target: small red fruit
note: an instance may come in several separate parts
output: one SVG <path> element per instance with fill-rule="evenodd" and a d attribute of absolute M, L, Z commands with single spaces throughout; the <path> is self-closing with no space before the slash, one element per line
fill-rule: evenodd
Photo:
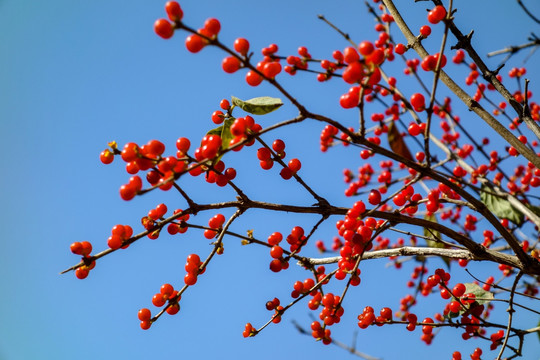
<path fill-rule="evenodd" d="M 446 17 L 447 12 L 445 8 L 441 5 L 437 5 L 436 7 L 429 12 L 427 18 L 430 23 L 435 24 L 439 23 L 442 20 Z"/>
<path fill-rule="evenodd" d="M 243 38 L 239 38 L 235 40 L 234 45 L 234 49 L 239 53 L 244 56 L 246 56 L 249 50 L 249 41 Z"/>
<path fill-rule="evenodd" d="M 229 57 L 224 58 L 222 62 L 222 67 L 225 72 L 229 73 L 233 73 L 237 71 L 241 66 L 241 63 L 239 59 L 233 56 L 229 56 Z"/>
<path fill-rule="evenodd" d="M 168 39 L 172 37 L 174 33 L 174 27 L 168 20 L 164 19 L 158 19 L 154 24 L 154 30 L 156 34 L 165 39 Z"/>
<path fill-rule="evenodd" d="M 379 191 L 374 189 L 370 192 L 368 199 L 368 202 L 372 205 L 377 205 L 380 203 L 381 199 L 381 195 Z"/>
<path fill-rule="evenodd" d="M 190 34 L 186 39 L 185 43 L 187 50 L 191 52 L 192 53 L 196 53 L 202 50 L 206 44 L 204 39 L 200 36 L 196 34 Z"/>
<path fill-rule="evenodd" d="M 183 16 L 183 12 L 178 2 L 174 1 L 170 1 L 165 4 L 165 9 L 168 16 L 171 21 L 181 21 Z"/>

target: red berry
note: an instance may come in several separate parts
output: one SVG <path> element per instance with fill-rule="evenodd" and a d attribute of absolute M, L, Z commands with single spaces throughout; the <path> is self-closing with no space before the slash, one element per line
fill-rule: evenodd
<path fill-rule="evenodd" d="M 76 277 L 79 279 L 83 279 L 87 277 L 89 273 L 89 271 L 87 267 L 83 266 L 83 267 L 78 268 L 75 272 Z"/>
<path fill-rule="evenodd" d="M 193 273 L 187 273 L 184 278 L 184 281 L 186 285 L 194 285 L 197 281 L 197 275 Z"/>
<path fill-rule="evenodd" d="M 285 180 L 289 180 L 293 175 L 293 173 L 289 167 L 284 167 L 280 172 L 281 177 Z"/>
<path fill-rule="evenodd" d="M 206 44 L 206 42 L 202 37 L 197 34 L 190 34 L 186 39 L 185 43 L 187 50 L 193 53 L 196 53 L 202 50 Z"/>
<path fill-rule="evenodd" d="M 230 104 L 228 100 L 226 99 L 222 99 L 220 103 L 220 108 L 223 110 L 228 110 L 230 108 Z"/>
<path fill-rule="evenodd" d="M 397 43 L 394 49 L 395 52 L 400 55 L 404 54 L 407 50 L 407 47 L 403 44 L 399 43 L 398 45 Z"/>
<path fill-rule="evenodd" d="M 272 247 L 270 251 L 270 254 L 272 258 L 277 259 L 281 258 L 283 254 L 283 249 L 278 245 L 276 245 Z"/>
<path fill-rule="evenodd" d="M 262 82 L 263 78 L 263 77 L 256 73 L 255 71 L 251 70 L 246 74 L 246 82 L 251 86 L 257 86 Z"/>
<path fill-rule="evenodd" d="M 294 173 L 298 172 L 299 171 L 301 167 L 301 161 L 295 158 L 293 159 L 291 159 L 288 164 L 289 169 Z"/>
<path fill-rule="evenodd" d="M 408 131 L 411 136 L 416 136 L 420 134 L 421 130 L 420 131 L 420 126 L 416 123 L 415 122 L 411 122 L 408 128 Z"/>
<path fill-rule="evenodd" d="M 79 242 L 75 242 L 71 244 L 70 248 L 71 252 L 77 255 L 82 255 L 83 247 L 81 243 Z"/>
<path fill-rule="evenodd" d="M 439 23 L 439 22 L 445 18 L 447 13 L 445 8 L 441 5 L 437 5 L 436 7 L 429 12 L 427 18 L 430 23 L 435 24 Z"/>
<path fill-rule="evenodd" d="M 100 153 L 100 161 L 104 164 L 108 164 L 112 163 L 114 159 L 114 154 L 109 150 L 107 149 Z"/>
<path fill-rule="evenodd" d="M 411 96 L 410 101 L 411 105 L 413 106 L 414 110 L 420 112 L 424 110 L 425 108 L 425 99 L 423 95 L 419 93 L 416 93 Z"/>
<path fill-rule="evenodd" d="M 278 154 L 283 152 L 285 148 L 285 144 L 282 140 L 278 139 L 277 139 L 273 142 L 272 146 L 273 150 Z"/>
<path fill-rule="evenodd" d="M 137 192 L 137 190 L 133 187 L 128 184 L 126 185 L 122 185 L 120 189 L 120 195 L 123 200 L 128 201 L 134 198 Z"/>
<path fill-rule="evenodd" d="M 466 289 L 465 285 L 461 283 L 459 283 L 455 285 L 452 291 L 453 295 L 457 297 L 460 297 L 465 293 Z"/>
<path fill-rule="evenodd" d="M 168 16 L 171 21 L 181 21 L 183 16 L 183 12 L 178 2 L 174 1 L 170 1 L 166 3 L 165 8 L 166 12 Z"/>
<path fill-rule="evenodd" d="M 371 205 L 377 205 L 380 203 L 381 199 L 381 195 L 379 191 L 374 189 L 372 190 L 371 190 L 369 194 L 368 201 Z"/>
<path fill-rule="evenodd" d="M 235 51 L 236 51 L 242 55 L 245 56 L 249 50 L 249 41 L 243 38 L 237 38 L 234 43 L 234 47 Z"/>
<path fill-rule="evenodd" d="M 364 56 L 367 56 L 371 54 L 375 49 L 372 43 L 368 41 L 362 41 L 358 47 L 359 52 Z"/>
<path fill-rule="evenodd" d="M 181 152 L 185 154 L 189 150 L 190 146 L 190 140 L 184 137 L 182 137 L 177 140 L 176 145 L 177 149 Z"/>
<path fill-rule="evenodd" d="M 204 24 L 204 28 L 210 35 L 210 37 L 215 36 L 220 32 L 221 26 L 219 20 L 218 20 L 214 18 L 211 18 L 206 20 Z"/>
<path fill-rule="evenodd" d="M 420 28 L 420 34 L 425 38 L 427 38 L 431 33 L 431 28 L 429 26 L 425 25 Z"/>
<path fill-rule="evenodd" d="M 158 19 L 154 24 L 154 30 L 156 34 L 165 39 L 168 39 L 172 37 L 174 33 L 174 26 L 168 20 L 164 19 Z"/>
<path fill-rule="evenodd" d="M 151 318 L 151 312 L 150 310 L 146 308 L 141 308 L 138 313 L 138 317 L 140 321 L 149 321 Z"/>
<path fill-rule="evenodd" d="M 82 248 L 81 251 L 80 255 L 85 256 L 85 257 L 89 256 L 92 250 L 92 246 L 90 242 L 86 241 L 84 241 L 80 243 Z"/>
<path fill-rule="evenodd" d="M 229 56 L 229 57 L 224 58 L 222 62 L 222 67 L 225 72 L 229 73 L 233 73 L 237 71 L 241 66 L 241 63 L 239 59 L 233 56 Z"/>
<path fill-rule="evenodd" d="M 110 248 L 114 250 L 119 249 L 122 245 L 123 241 L 121 237 L 113 235 L 112 236 L 108 238 L 107 244 Z"/>
<path fill-rule="evenodd" d="M 275 76 L 281 72 L 282 68 L 281 64 L 278 62 L 271 62 L 265 64 L 262 70 L 264 75 L 268 78 L 273 79 Z"/>

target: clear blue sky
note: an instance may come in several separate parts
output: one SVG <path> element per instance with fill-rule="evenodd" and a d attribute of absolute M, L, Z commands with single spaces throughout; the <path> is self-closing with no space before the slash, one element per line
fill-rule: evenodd
<path fill-rule="evenodd" d="M 59 272 L 78 261 L 68 250 L 71 242 L 89 240 L 101 251 L 114 224 L 129 224 L 140 232 L 140 218 L 162 201 L 172 209 L 186 206 L 177 194 L 156 192 L 127 203 L 118 198 L 118 187 L 128 180 L 120 160 L 103 167 L 98 158 L 108 141 L 145 143 L 153 138 L 163 141 L 172 153 L 177 137 L 199 138 L 213 126 L 209 119 L 222 98 L 279 95 L 267 86 L 251 88 L 243 82 L 243 74 L 227 75 L 220 69 L 222 54 L 211 48 L 193 56 L 184 49 L 185 34 L 179 33 L 167 42 L 156 36 L 151 28 L 156 18 L 164 17 L 163 1 L 36 1 L 0 0 L 0 145 L 2 174 L 0 184 L 3 212 L 0 224 L 0 273 L 2 296 L 0 311 L 0 359 L 116 359 L 181 358 L 254 357 L 258 359 L 291 358 L 354 358 L 345 352 L 298 334 L 289 321 L 295 320 L 309 326 L 308 309 L 302 304 L 285 316 L 281 324 L 271 326 L 254 339 L 243 339 L 241 333 L 246 322 L 262 325 L 270 317 L 263 304 L 276 295 L 287 302 L 294 281 L 308 276 L 298 268 L 275 275 L 269 274 L 267 249 L 241 246 L 233 239 L 225 243 L 225 254 L 214 261 L 197 285 L 184 294 L 179 315 L 164 317 L 148 331 L 139 330 L 137 309 L 151 306 L 151 298 L 165 282 L 181 287 L 186 255 L 195 251 L 202 256 L 210 251 L 207 240 L 195 231 L 173 238 L 164 235 L 156 241 L 142 240 L 127 250 L 102 259 L 86 281 L 77 280 L 72 273 L 60 276 Z M 347 31 L 355 40 L 374 39 L 373 22 L 361 1 L 277 1 L 270 3 L 243 1 L 190 1 L 182 3 L 187 24 L 199 28 L 207 17 L 218 17 L 222 24 L 221 38 L 230 44 L 239 35 L 249 39 L 255 51 L 275 41 L 284 54 L 293 54 L 298 46 L 307 46 L 314 58 L 330 57 L 333 50 L 348 46 L 338 35 L 315 17 L 321 13 Z M 530 32 L 540 30 L 514 2 L 454 1 L 459 10 L 456 17 L 464 32 L 475 29 L 475 44 L 481 54 L 525 41 Z M 360 166 L 357 151 L 317 152 L 321 124 L 309 124 L 291 134 L 277 133 L 287 141 L 287 153 L 304 161 L 302 171 L 316 190 L 339 205 L 352 205 L 343 195 L 342 168 Z M 365 305 L 397 307 L 411 269 L 408 264 L 400 273 L 386 268 L 386 259 L 363 264 L 362 284 L 346 302 L 344 322 L 332 328 L 335 338 L 349 344 L 357 328 L 355 318 Z M 404 353 L 415 352 L 415 359 L 450 358 L 460 334 L 449 331 L 439 336 L 429 348 L 422 345 L 419 332 L 411 333 L 398 326 L 359 331 L 358 350 L 387 359 L 404 359 Z M 230 164 L 239 170 L 238 184 L 257 199 L 309 205 L 314 201 L 297 187 L 259 170 L 253 149 Z M 291 92 L 311 109 L 353 124 L 358 116 L 338 108 L 337 99 L 348 88 L 340 81 L 319 85 L 314 78 L 302 75 L 296 82 L 282 75 Z M 317 219 L 307 216 L 279 217 L 256 211 L 245 215 L 233 228 L 240 232 L 255 228 L 255 235 L 265 239 L 272 231 L 288 232 L 293 225 L 313 225 Z M 234 198 L 234 193 L 186 179 L 186 186 L 194 186 L 194 198 L 201 202 Z M 426 4 L 397 1 L 416 28 L 424 22 Z M 282 109 L 257 121 L 265 126 L 296 115 L 288 103 Z M 532 91 L 538 94 L 539 53 L 527 62 Z M 316 236 L 330 245 L 336 219 L 329 221 Z M 529 338 L 527 359 L 537 358 L 540 353 L 537 338 Z M 417 310 L 419 316 L 431 316 L 436 308 L 428 305 Z M 530 9 L 540 14 L 539 3 L 529 0 Z M 205 224 L 212 214 L 202 214 L 196 223 Z M 471 353 L 474 344 L 464 343 L 464 355 Z M 471 266 L 480 273 L 487 271 L 478 265 Z M 313 246 L 307 253 L 317 254 Z"/>

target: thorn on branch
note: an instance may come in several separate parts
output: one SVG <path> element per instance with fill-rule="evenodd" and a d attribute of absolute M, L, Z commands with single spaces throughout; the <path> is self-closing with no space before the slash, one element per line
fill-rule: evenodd
<path fill-rule="evenodd" d="M 466 49 L 466 48 L 471 46 L 471 40 L 474 33 L 474 30 L 471 30 L 470 33 L 463 37 L 459 39 L 456 45 L 452 46 L 451 48 L 452 50 L 459 49 Z"/>

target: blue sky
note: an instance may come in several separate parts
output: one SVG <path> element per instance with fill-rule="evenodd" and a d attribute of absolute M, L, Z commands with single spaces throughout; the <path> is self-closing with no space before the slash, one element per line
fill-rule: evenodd
<path fill-rule="evenodd" d="M 298 268 L 274 275 L 267 271 L 270 258 L 264 248 L 240 246 L 235 239 L 225 243 L 225 254 L 212 262 L 204 276 L 183 297 L 179 315 L 164 317 L 148 331 L 140 331 L 136 314 L 140 307 L 151 307 L 151 298 L 163 283 L 182 285 L 184 259 L 192 252 L 205 255 L 211 250 L 202 234 L 192 231 L 174 238 L 164 235 L 154 242 L 146 239 L 101 260 L 86 280 L 80 281 L 71 274 L 59 276 L 59 272 L 78 261 L 68 250 L 71 242 L 89 240 L 97 251 L 104 250 L 111 228 L 116 224 L 129 224 L 140 232 L 139 219 L 162 201 L 172 209 L 186 206 L 176 193 L 155 192 L 127 203 L 118 198 L 118 188 L 129 179 L 118 160 L 108 167 L 99 163 L 99 154 L 109 141 L 146 143 L 150 139 L 161 139 L 172 153 L 178 136 L 200 139 L 213 125 L 209 119 L 222 98 L 279 95 L 265 84 L 253 89 L 244 83 L 243 74 L 225 75 L 220 66 L 223 55 L 217 49 L 204 49 L 200 54 L 190 55 L 184 48 L 185 33 L 178 33 L 168 42 L 154 35 L 152 25 L 156 18 L 164 17 L 163 1 L 61 1 L 33 2 L 2 0 L 0 4 L 0 145 L 3 174 L 0 178 L 4 212 L 0 224 L 0 275 L 3 301 L 0 310 L 0 360 L 63 359 L 178 357 L 210 358 L 256 356 L 260 359 L 307 357 L 320 360 L 332 356 L 354 358 L 346 352 L 322 345 L 298 334 L 289 321 L 310 322 L 307 309 L 303 304 L 255 338 L 244 340 L 241 335 L 245 322 L 261 325 L 270 317 L 263 304 L 276 295 L 287 302 L 294 281 L 308 276 Z M 315 16 L 322 13 L 357 40 L 374 39 L 373 22 L 362 2 L 294 1 L 268 4 L 252 1 L 191 1 L 182 3 L 187 24 L 199 28 L 207 17 L 218 17 L 222 24 L 221 39 L 230 44 L 239 36 L 247 37 L 255 51 L 275 41 L 284 54 L 294 54 L 298 46 L 307 46 L 315 58 L 331 57 L 332 51 L 348 45 Z M 361 164 L 356 150 L 337 149 L 324 155 L 317 151 L 321 124 L 309 123 L 275 135 L 286 140 L 288 156 L 302 159 L 302 171 L 314 189 L 339 205 L 350 206 L 353 202 L 343 196 L 342 169 L 347 166 L 354 169 Z M 457 1 L 457 21 L 465 32 L 475 28 L 474 42 L 480 54 L 525 41 L 529 33 L 539 29 L 513 2 Z M 364 264 L 362 284 L 345 304 L 346 320 L 332 329 L 337 340 L 351 343 L 357 315 L 365 305 L 397 307 L 413 264 L 398 272 L 388 269 L 384 260 Z M 416 359 L 450 358 L 460 334 L 441 334 L 429 348 L 421 344 L 419 331 L 412 334 L 397 326 L 359 331 L 358 350 L 387 359 L 403 358 L 403 352 L 414 351 Z M 260 170 L 253 150 L 229 161 L 239 172 L 237 183 L 256 199 L 309 205 L 314 201 L 294 184 Z M 340 108 L 336 100 L 349 88 L 340 81 L 318 84 L 312 76 L 302 75 L 292 79 L 284 73 L 283 82 L 297 98 L 315 112 L 325 113 L 353 126 L 358 116 Z M 243 216 L 233 229 L 239 232 L 255 228 L 255 236 L 265 239 L 272 231 L 288 232 L 295 225 L 309 226 L 319 220 L 307 215 L 278 216 L 255 210 Z M 201 203 L 234 198 L 234 193 L 186 178 L 185 185 Z M 425 4 L 400 3 L 415 29 L 425 22 Z M 287 102 L 281 110 L 256 120 L 265 126 L 297 115 Z M 538 53 L 527 62 L 533 94 L 538 92 Z M 335 220 L 328 221 L 317 236 L 331 246 Z M 528 358 L 540 353 L 537 339 L 530 338 Z M 204 225 L 213 214 L 199 215 L 197 223 Z M 540 14 L 540 6 L 529 0 L 530 9 Z M 464 343 L 464 354 L 472 353 L 473 344 Z M 438 307 L 426 304 L 426 317 Z M 479 274 L 490 270 L 472 264 Z M 430 45 L 437 46 L 436 28 Z M 305 253 L 317 255 L 314 246 Z M 487 6 L 494 8 L 485 17 Z M 522 55 L 515 60 L 521 66 Z"/>

